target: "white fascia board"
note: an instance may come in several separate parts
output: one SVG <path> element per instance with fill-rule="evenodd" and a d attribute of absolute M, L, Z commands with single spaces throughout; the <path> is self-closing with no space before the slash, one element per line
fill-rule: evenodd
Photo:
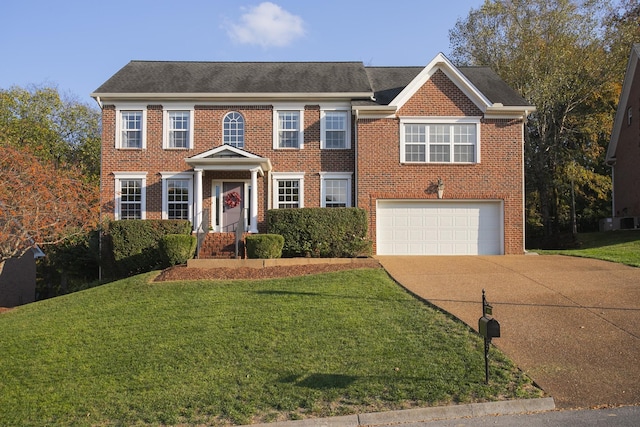
<path fill-rule="evenodd" d="M 447 58 L 440 52 L 388 105 L 395 106 L 399 109 L 426 83 L 437 70 L 443 71 L 447 76 L 467 97 L 473 101 L 476 106 L 484 112 L 492 104 Z"/>
<path fill-rule="evenodd" d="M 617 145 L 623 123 L 625 119 L 629 97 L 633 83 L 635 79 L 635 70 L 636 70 L 640 54 L 640 44 L 634 44 L 631 50 L 629 59 L 626 70 L 621 93 L 617 108 L 609 144 L 607 150 L 605 161 L 608 164 L 615 163 Z M 640 79 L 638 79 L 639 83 L 640 85 Z"/>
<path fill-rule="evenodd" d="M 494 104 L 493 106 L 487 108 L 484 113 L 484 118 L 489 119 L 525 119 L 530 114 L 536 111 L 536 106 L 506 106 L 498 105 Z"/>

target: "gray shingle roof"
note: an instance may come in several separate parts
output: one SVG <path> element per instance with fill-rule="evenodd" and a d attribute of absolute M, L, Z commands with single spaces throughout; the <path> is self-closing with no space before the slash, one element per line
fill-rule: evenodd
<path fill-rule="evenodd" d="M 501 103 L 506 106 L 529 106 L 532 104 L 523 98 L 513 89 L 502 80 L 493 70 L 488 67 L 459 67 L 460 72 L 479 90 L 493 103 Z"/>
<path fill-rule="evenodd" d="M 351 93 L 372 92 L 365 70 L 360 62 L 181 62 L 159 61 L 131 61 L 96 90 L 95 94 L 114 93 Z"/>
<path fill-rule="evenodd" d="M 363 105 L 388 105 L 425 67 L 366 67 L 360 62 L 191 62 L 161 61 L 131 61 L 98 88 L 93 95 L 100 96 L 106 94 L 242 94 L 311 93 L 374 94 L 375 102 L 364 99 L 355 103 Z M 459 67 L 460 71 L 493 103 L 501 103 L 506 106 L 525 106 L 530 105 L 503 81 L 497 74 L 487 67 Z"/>

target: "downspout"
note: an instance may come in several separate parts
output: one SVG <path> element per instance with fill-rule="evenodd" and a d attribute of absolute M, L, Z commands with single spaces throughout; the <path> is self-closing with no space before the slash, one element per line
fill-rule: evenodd
<path fill-rule="evenodd" d="M 358 128 L 359 112 L 356 108 L 354 118 L 354 152 L 355 162 L 354 166 L 355 170 L 354 177 L 354 202 L 353 206 L 358 207 L 359 192 L 358 190 L 359 186 L 358 184 L 359 172 L 358 149 Z"/>
<path fill-rule="evenodd" d="M 526 125 L 529 111 L 525 110 L 524 113 L 522 131 L 521 159 L 522 177 L 522 210 L 523 216 L 522 214 L 523 245 L 522 250 L 526 255 L 526 197 L 525 174 L 525 163 Z"/>

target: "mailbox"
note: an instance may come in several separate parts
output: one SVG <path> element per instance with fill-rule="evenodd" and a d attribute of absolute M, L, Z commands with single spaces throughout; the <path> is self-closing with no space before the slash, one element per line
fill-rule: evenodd
<path fill-rule="evenodd" d="M 479 334 L 488 339 L 500 337 L 500 325 L 498 321 L 494 319 L 483 316 L 479 319 L 478 326 Z"/>

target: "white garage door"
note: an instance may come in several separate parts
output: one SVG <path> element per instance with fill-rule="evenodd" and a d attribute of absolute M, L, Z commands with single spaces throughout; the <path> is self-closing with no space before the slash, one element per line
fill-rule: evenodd
<path fill-rule="evenodd" d="M 415 201 L 379 200 L 377 204 L 377 254 L 382 255 L 492 255 L 503 254 L 503 226 L 502 203 L 498 201 Z"/>

